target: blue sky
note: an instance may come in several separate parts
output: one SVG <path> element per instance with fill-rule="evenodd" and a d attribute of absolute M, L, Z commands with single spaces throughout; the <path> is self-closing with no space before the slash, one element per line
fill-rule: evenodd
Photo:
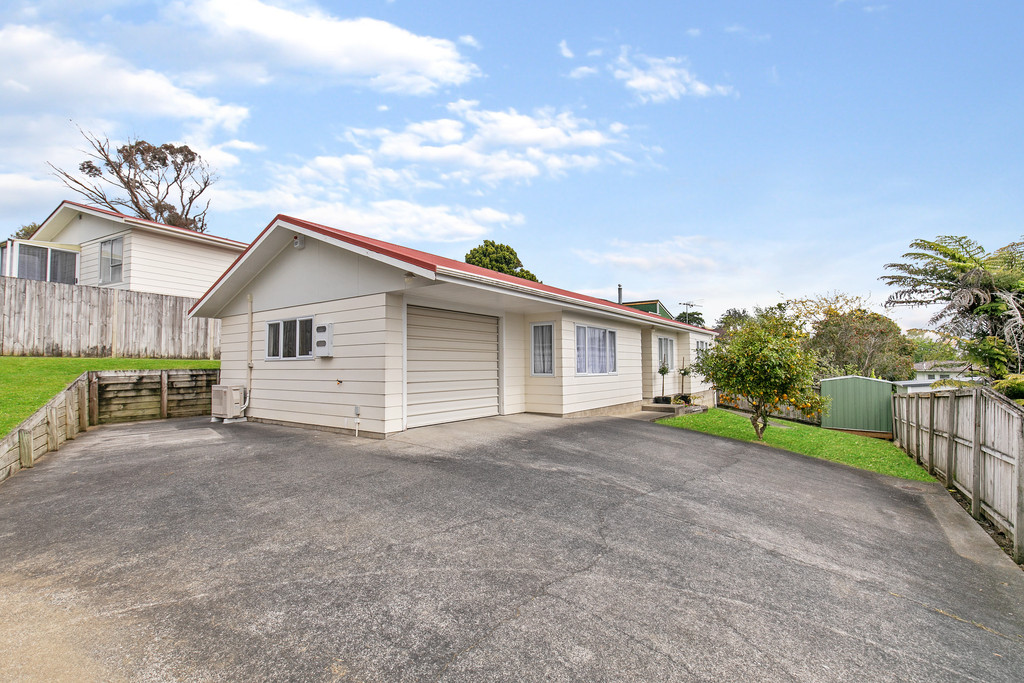
<path fill-rule="evenodd" d="M 888 290 L 876 279 L 914 238 L 964 233 L 995 249 L 1023 234 L 1024 4 L 1017 2 L 870 0 L 767 2 L 602 2 L 512 3 L 383 1 L 191 0 L 160 2 L 6 2 L 0 12 L 0 207 L 10 229 L 44 218 L 63 198 L 76 198 L 50 174 L 46 162 L 73 169 L 83 157 L 76 125 L 119 141 L 129 136 L 191 144 L 219 171 L 209 218 L 212 233 L 247 241 L 281 212 L 456 258 L 486 238 L 508 243 L 545 283 L 610 299 L 621 282 L 627 299 L 660 298 L 676 313 L 681 301 L 698 301 L 710 323 L 728 307 L 747 307 L 838 290 L 884 302 Z M 924 325 L 924 311 L 894 311 L 905 328 Z"/>

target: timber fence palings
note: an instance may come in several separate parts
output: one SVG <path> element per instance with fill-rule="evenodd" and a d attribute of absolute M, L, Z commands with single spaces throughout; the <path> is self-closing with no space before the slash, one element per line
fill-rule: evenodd
<path fill-rule="evenodd" d="M 1024 408 L 988 388 L 978 387 L 930 393 L 893 394 L 893 420 L 894 436 L 899 446 L 947 486 L 958 490 L 970 500 L 972 515 L 978 519 L 984 516 L 1013 538 L 1013 560 L 1024 563 Z"/>
<path fill-rule="evenodd" d="M 97 371 L 84 373 L 9 434 L 0 440 L 0 483 L 21 469 L 33 467 L 36 460 L 47 452 L 58 450 L 61 445 L 91 425 L 168 417 L 180 417 L 210 414 L 212 386 L 219 381 L 219 370 L 191 369 L 123 371 Z"/>
<path fill-rule="evenodd" d="M 188 317 L 188 312 L 196 299 L 125 290 L 36 281 L 19 278 L 0 277 L 0 355 L 31 356 L 187 358 L 220 358 L 220 320 Z"/>

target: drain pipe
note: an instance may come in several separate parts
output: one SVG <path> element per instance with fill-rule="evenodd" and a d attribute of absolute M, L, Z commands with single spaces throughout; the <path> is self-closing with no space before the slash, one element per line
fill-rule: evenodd
<path fill-rule="evenodd" d="M 250 402 L 252 388 L 253 360 L 252 350 L 253 340 L 253 298 L 251 292 L 247 296 L 247 371 L 246 388 L 244 402 L 240 409 L 243 418 Z"/>

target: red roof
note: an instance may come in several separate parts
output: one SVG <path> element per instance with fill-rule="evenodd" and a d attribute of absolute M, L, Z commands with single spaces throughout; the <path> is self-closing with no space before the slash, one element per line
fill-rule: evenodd
<path fill-rule="evenodd" d="M 198 235 L 236 244 L 244 247 L 248 244 L 239 241 L 186 229 L 120 213 L 113 211 L 68 200 L 65 200 L 40 224 L 40 228 L 56 214 L 63 207 L 68 206 L 108 215 L 113 217 L 151 225 L 167 230 L 179 232 L 193 237 Z"/>
<path fill-rule="evenodd" d="M 266 232 L 279 222 L 290 224 L 409 264 L 436 273 L 439 267 L 470 275 L 477 276 L 575 300 L 636 315 L 648 317 L 661 324 L 668 324 L 685 329 L 712 331 L 704 328 L 667 319 L 660 316 L 606 300 L 558 288 L 425 252 L 285 215 L 279 214 L 211 287 L 195 305 L 193 311 L 248 252 Z"/>

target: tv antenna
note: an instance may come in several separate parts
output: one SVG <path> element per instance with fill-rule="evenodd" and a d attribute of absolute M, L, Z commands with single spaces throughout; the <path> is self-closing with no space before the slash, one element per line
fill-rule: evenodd
<path fill-rule="evenodd" d="M 702 304 L 692 301 L 685 302 L 679 302 L 678 305 L 685 307 L 684 318 L 684 322 L 689 325 L 689 321 L 690 309 L 693 308 L 702 307 Z M 696 301 L 703 301 L 703 299 L 699 299 Z"/>

